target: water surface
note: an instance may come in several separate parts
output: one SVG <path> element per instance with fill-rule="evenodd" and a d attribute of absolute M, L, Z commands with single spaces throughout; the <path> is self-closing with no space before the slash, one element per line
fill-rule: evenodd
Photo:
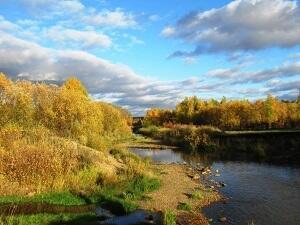
<path fill-rule="evenodd" d="M 220 191 L 227 199 L 226 204 L 220 203 L 216 203 L 205 209 L 204 212 L 208 218 L 213 218 L 212 224 L 223 224 L 217 220 L 224 216 L 228 219 L 227 224 L 238 225 L 247 225 L 253 222 L 257 225 L 300 225 L 300 168 L 293 166 L 276 165 L 249 161 L 245 160 L 222 160 L 207 154 L 197 155 L 193 155 L 169 149 L 163 150 L 132 149 L 131 151 L 143 157 L 149 157 L 158 163 L 181 163 L 186 162 L 192 165 L 211 166 L 213 170 L 219 169 L 221 176 L 217 177 L 211 176 L 206 179 L 211 180 L 226 182 L 226 187 L 220 189 Z"/>

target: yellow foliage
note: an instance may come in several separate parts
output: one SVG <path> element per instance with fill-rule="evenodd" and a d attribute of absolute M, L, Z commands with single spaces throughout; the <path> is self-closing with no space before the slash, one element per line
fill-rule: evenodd
<path fill-rule="evenodd" d="M 59 86 L 42 83 L 32 83 L 28 81 L 20 81 L 12 82 L 0 73 L 0 194 L 12 194 L 10 189 L 14 190 L 13 194 L 44 191 L 48 190 L 77 189 L 96 188 L 100 179 L 105 183 L 113 183 L 116 179 L 116 168 L 120 166 L 116 159 L 109 155 L 108 151 L 95 151 L 107 149 L 107 140 L 111 141 L 131 134 L 131 117 L 126 111 L 110 104 L 96 102 L 87 97 L 87 91 L 80 81 L 75 78 L 69 78 L 63 86 Z"/>

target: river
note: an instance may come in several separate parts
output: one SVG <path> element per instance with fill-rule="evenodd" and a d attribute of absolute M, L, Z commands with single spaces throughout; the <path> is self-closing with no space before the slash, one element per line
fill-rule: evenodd
<path fill-rule="evenodd" d="M 180 151 L 168 149 L 164 150 L 139 149 L 135 148 L 130 150 L 143 158 L 148 157 L 157 163 L 187 163 L 191 165 L 211 166 L 213 170 L 220 170 L 220 177 L 212 176 L 205 179 L 219 181 L 228 184 L 224 187 L 219 189 L 223 196 L 228 199 L 225 203 L 215 203 L 203 210 L 204 214 L 209 218 L 213 219 L 212 224 L 224 224 L 217 220 L 221 217 L 227 217 L 227 224 L 238 225 L 248 225 L 252 224 L 259 225 L 300 225 L 300 168 L 296 166 L 278 165 L 261 162 L 248 161 L 244 158 L 241 160 L 224 160 L 212 156 L 208 154 L 195 154 L 193 155 Z"/>

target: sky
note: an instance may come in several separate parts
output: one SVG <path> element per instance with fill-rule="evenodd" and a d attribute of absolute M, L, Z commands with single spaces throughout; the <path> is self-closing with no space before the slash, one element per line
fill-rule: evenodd
<path fill-rule="evenodd" d="M 84 84 L 93 98 L 114 103 L 126 108 L 135 115 L 143 115 L 146 110 L 153 107 L 172 108 L 186 96 L 197 96 L 202 99 L 219 98 L 225 96 L 229 99 L 246 99 L 253 100 L 263 98 L 268 94 L 289 100 L 297 98 L 300 87 L 300 2 L 287 0 L 164 0 L 158 1 L 142 0 L 0 0 L 0 70 L 13 79 L 26 79 L 36 81 L 61 82 L 72 76 L 78 77 Z"/>

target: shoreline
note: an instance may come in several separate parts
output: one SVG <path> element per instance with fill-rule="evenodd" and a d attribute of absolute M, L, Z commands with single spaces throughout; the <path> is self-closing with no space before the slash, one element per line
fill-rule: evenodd
<path fill-rule="evenodd" d="M 143 201 L 139 202 L 140 208 L 148 210 L 167 212 L 172 212 L 176 217 L 178 224 L 186 225 L 190 224 L 197 225 L 209 225 L 209 220 L 202 212 L 202 208 L 206 207 L 211 204 L 222 200 L 222 197 L 218 191 L 218 190 L 209 188 L 207 184 L 201 179 L 201 173 L 197 170 L 187 165 L 179 164 L 152 164 L 153 169 L 160 173 L 160 179 L 162 180 L 161 187 L 157 190 L 148 194 L 150 201 Z"/>

